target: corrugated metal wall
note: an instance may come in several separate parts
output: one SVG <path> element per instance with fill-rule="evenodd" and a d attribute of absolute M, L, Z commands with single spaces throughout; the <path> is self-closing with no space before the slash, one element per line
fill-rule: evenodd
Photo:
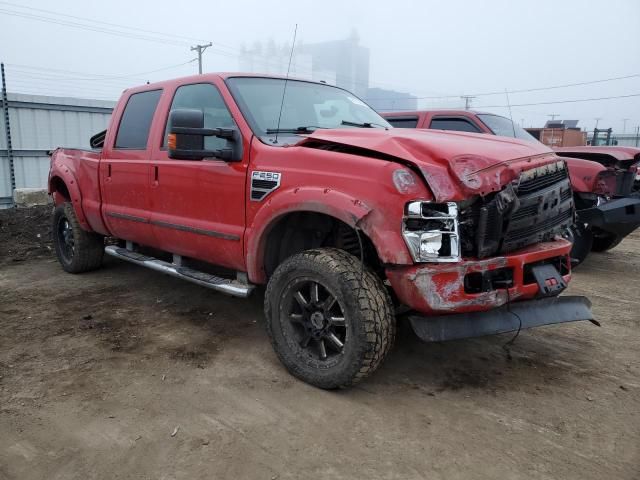
<path fill-rule="evenodd" d="M 95 100 L 16 94 L 8 93 L 8 103 L 14 162 L 16 188 L 29 187 L 42 188 L 46 187 L 49 164 L 49 159 L 46 152 L 60 146 L 70 147 L 89 148 L 89 137 L 107 127 L 115 102 Z M 12 195 L 9 162 L 7 151 L 4 121 L 0 120 L 0 206 L 10 204 L 9 199 Z"/>

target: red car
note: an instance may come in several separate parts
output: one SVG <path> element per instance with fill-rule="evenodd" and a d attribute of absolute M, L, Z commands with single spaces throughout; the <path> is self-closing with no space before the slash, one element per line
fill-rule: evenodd
<path fill-rule="evenodd" d="M 321 388 L 343 387 L 358 381 L 376 369 L 390 350 L 395 336 L 395 311 L 407 311 L 415 332 L 424 340 L 443 340 L 511 331 L 545 324 L 592 319 L 589 301 L 583 297 L 558 296 L 570 281 L 569 243 L 559 235 L 573 223 L 574 207 L 565 162 L 542 144 L 445 132 L 424 132 L 395 129 L 363 102 L 345 90 L 320 83 L 242 74 L 206 74 L 126 89 L 114 111 L 109 128 L 92 138 L 93 151 L 59 148 L 52 154 L 49 187 L 56 206 L 53 218 L 54 246 L 62 267 L 73 274 L 99 268 L 104 253 L 232 295 L 247 297 L 257 285 L 266 285 L 265 304 L 266 327 L 277 355 L 293 375 Z M 499 220 L 507 216 L 513 219 L 507 227 Z M 105 247 L 104 237 L 117 239 Z"/>
<path fill-rule="evenodd" d="M 615 247 L 630 233 L 640 226 L 640 183 L 637 178 L 640 161 L 640 149 L 629 147 L 563 147 L 553 149 L 566 160 L 569 170 L 578 217 L 576 225 L 565 234 L 573 243 L 571 254 L 574 267 L 582 262 L 590 251 L 604 251 Z M 383 115 L 394 127 L 460 131 L 503 136 L 537 142 L 530 134 L 504 117 L 494 114 L 463 110 L 433 110 L 421 111 L 389 112 Z"/>

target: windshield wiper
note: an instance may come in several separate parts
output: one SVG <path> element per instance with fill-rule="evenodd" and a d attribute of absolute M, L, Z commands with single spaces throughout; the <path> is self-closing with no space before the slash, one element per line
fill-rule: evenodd
<path fill-rule="evenodd" d="M 342 120 L 340 125 L 351 126 L 361 128 L 373 128 L 378 127 L 386 129 L 389 127 L 383 125 L 371 122 L 365 122 L 361 123 L 348 121 L 346 120 Z"/>
<path fill-rule="evenodd" d="M 301 127 L 291 128 L 267 129 L 266 132 L 267 134 L 286 133 L 300 134 L 313 133 L 317 129 L 325 128 L 327 127 L 311 126 L 299 126 Z"/>

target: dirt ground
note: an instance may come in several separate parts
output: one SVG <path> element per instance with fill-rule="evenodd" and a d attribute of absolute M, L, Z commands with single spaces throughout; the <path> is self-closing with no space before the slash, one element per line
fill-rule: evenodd
<path fill-rule="evenodd" d="M 586 322 L 523 331 L 508 353 L 503 347 L 511 335 L 425 345 L 402 323 L 395 350 L 377 373 L 351 390 L 332 392 L 317 390 L 290 377 L 274 355 L 263 328 L 261 293 L 248 300 L 235 299 L 116 260 L 106 259 L 103 270 L 76 276 L 64 273 L 40 240 L 48 224 L 23 232 L 34 248 L 11 249 L 6 243 L 13 233 L 0 215 L 0 346 L 0 479 L 176 479 L 225 478 L 278 479 L 297 478 L 462 479 L 640 479 L 640 296 L 640 235 L 634 235 L 609 253 L 592 255 L 576 273 L 569 293 L 589 295 L 602 329 Z"/>

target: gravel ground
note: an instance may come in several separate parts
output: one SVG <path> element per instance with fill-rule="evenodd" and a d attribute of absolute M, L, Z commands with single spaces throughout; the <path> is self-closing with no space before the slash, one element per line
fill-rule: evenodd
<path fill-rule="evenodd" d="M 235 299 L 110 258 L 102 270 L 77 276 L 64 273 L 47 249 L 48 220 L 42 216 L 39 228 L 10 227 L 5 213 L 0 222 L 0 479 L 163 479 L 236 478 L 277 479 L 293 478 L 484 479 L 640 479 L 640 301 L 636 290 L 640 280 L 640 235 L 636 234 L 608 253 L 592 255 L 576 272 L 569 293 L 589 295 L 602 329 L 585 322 L 523 331 L 508 353 L 503 347 L 511 335 L 425 345 L 402 323 L 395 349 L 379 371 L 354 389 L 334 392 L 321 391 L 295 380 L 284 370 L 271 349 L 262 324 L 261 292 L 248 300 Z M 15 230 L 27 241 L 17 248 L 6 245 Z M 36 213 L 20 212 L 27 219 Z"/>

